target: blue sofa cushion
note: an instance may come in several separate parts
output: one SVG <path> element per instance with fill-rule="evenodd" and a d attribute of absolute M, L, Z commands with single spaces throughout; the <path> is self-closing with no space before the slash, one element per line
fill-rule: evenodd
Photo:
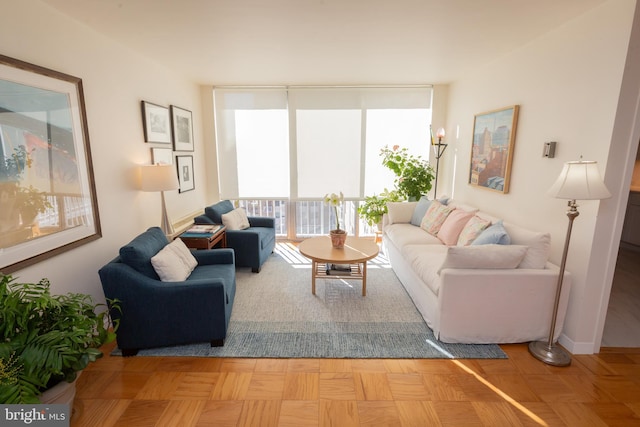
<path fill-rule="evenodd" d="M 211 206 L 205 207 L 205 213 L 214 223 L 218 224 L 222 224 L 222 215 L 232 211 L 234 208 L 233 204 L 229 200 L 225 200 L 217 203 Z"/>
<path fill-rule="evenodd" d="M 119 252 L 122 262 L 139 272 L 150 278 L 160 280 L 151 262 L 151 258 L 155 255 L 168 244 L 167 238 L 159 227 L 152 227 L 135 238 L 126 245 L 121 248 Z"/>

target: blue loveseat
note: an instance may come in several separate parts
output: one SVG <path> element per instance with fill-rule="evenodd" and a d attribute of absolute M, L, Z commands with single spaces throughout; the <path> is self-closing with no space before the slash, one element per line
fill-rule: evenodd
<path fill-rule="evenodd" d="M 235 253 L 235 261 L 237 267 L 251 267 L 253 272 L 259 273 L 263 264 L 274 250 L 276 241 L 275 228 L 275 218 L 269 217 L 248 217 L 249 224 L 249 228 L 238 230 L 226 229 L 226 237 L 227 247 L 234 249 Z M 234 210 L 233 204 L 229 200 L 225 200 L 205 208 L 204 214 L 193 219 L 196 224 L 223 224 L 222 215 L 226 214 Z"/>
<path fill-rule="evenodd" d="M 106 299 L 118 299 L 121 310 L 111 309 L 113 319 L 120 322 L 117 332 L 117 344 L 125 356 L 135 355 L 140 349 L 209 341 L 212 346 L 220 346 L 224 344 L 235 295 L 236 285 L 234 254 L 231 249 L 202 250 L 192 252 L 198 264 L 187 279 L 182 282 L 161 281 L 151 262 L 151 258 L 169 243 L 161 228 L 152 227 L 121 248 L 120 255 L 98 270 Z"/>

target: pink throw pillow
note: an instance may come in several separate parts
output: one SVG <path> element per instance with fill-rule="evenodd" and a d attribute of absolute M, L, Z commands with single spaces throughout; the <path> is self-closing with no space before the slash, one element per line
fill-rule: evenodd
<path fill-rule="evenodd" d="M 450 246 L 456 244 L 460 234 L 468 221 L 474 216 L 474 212 L 469 212 L 462 209 L 455 209 L 447 216 L 438 233 L 437 236 L 444 244 Z"/>

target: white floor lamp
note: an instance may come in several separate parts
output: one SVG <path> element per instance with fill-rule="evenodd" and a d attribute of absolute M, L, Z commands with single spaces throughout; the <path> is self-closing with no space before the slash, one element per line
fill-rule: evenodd
<path fill-rule="evenodd" d="M 165 235 L 170 236 L 175 232 L 167 213 L 164 191 L 179 189 L 179 185 L 177 177 L 177 171 L 173 165 L 159 164 L 157 165 L 146 165 L 140 167 L 140 187 L 142 191 L 151 192 L 161 192 L 161 206 L 162 210 L 161 219 L 161 228 Z"/>
<path fill-rule="evenodd" d="M 573 222 L 578 215 L 576 200 L 595 200 L 607 198 L 611 195 L 604 184 L 595 161 L 586 161 L 580 160 L 565 163 L 564 167 L 559 177 L 548 191 L 552 197 L 569 200 L 567 214 L 569 221 L 560 268 L 548 341 L 534 341 L 529 343 L 529 351 L 534 357 L 543 362 L 555 366 L 567 366 L 572 362 L 569 353 L 557 345 L 554 339 L 557 316 L 569 245 Z"/>

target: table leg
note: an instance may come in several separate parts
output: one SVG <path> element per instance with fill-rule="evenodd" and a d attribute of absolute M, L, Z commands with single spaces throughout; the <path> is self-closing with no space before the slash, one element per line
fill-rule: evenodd
<path fill-rule="evenodd" d="M 366 289 L 367 269 L 367 261 L 365 261 L 364 263 L 363 261 L 362 274 L 362 296 L 366 296 Z"/>
<path fill-rule="evenodd" d="M 311 271 L 312 279 L 311 277 L 312 283 L 312 294 L 315 295 L 316 293 L 316 280 L 317 262 L 314 260 L 312 260 L 312 267 Z"/>

